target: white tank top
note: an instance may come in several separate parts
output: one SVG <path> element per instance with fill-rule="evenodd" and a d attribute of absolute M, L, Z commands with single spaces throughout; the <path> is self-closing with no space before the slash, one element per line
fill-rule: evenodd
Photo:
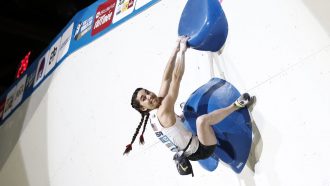
<path fill-rule="evenodd" d="M 197 151 L 199 145 L 199 141 L 197 137 L 198 136 L 193 135 L 190 131 L 185 128 L 183 123 L 180 117 L 176 115 L 176 123 L 172 126 L 168 128 L 164 128 L 160 123 L 157 116 L 157 110 L 152 110 L 150 113 L 149 121 L 156 135 L 171 151 L 176 152 L 179 150 L 183 150 L 188 144 L 191 137 L 193 136 L 191 143 L 185 153 L 185 155 L 189 156 L 190 155 Z"/>

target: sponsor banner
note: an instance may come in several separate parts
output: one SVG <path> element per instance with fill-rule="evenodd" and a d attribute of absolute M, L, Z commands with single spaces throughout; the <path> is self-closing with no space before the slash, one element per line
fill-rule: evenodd
<path fill-rule="evenodd" d="M 37 69 L 35 66 L 37 66 L 36 62 L 33 67 L 31 66 L 33 68 L 29 68 L 26 72 L 27 77 L 25 87 L 23 96 L 23 100 L 28 97 L 32 93 L 35 80 L 36 73 Z"/>
<path fill-rule="evenodd" d="M 10 113 L 12 109 L 13 105 L 14 98 L 16 90 L 16 86 L 12 88 L 7 95 L 5 104 L 3 114 L 3 119 L 5 119 Z"/>
<path fill-rule="evenodd" d="M 74 40 L 79 40 L 83 37 L 91 30 L 94 17 L 94 15 L 93 15 L 89 17 L 80 21 L 76 27 L 74 35 Z"/>
<path fill-rule="evenodd" d="M 33 92 L 61 63 L 66 57 L 83 46 L 88 44 L 117 26 L 150 7 L 161 0 L 99 0 L 77 13 L 62 31 L 58 35 L 37 59 L 31 63 L 31 64 L 21 76 L 0 98 L 0 126 L 4 123 L 6 118 L 26 99 L 30 96 Z"/>
<path fill-rule="evenodd" d="M 3 119 L 3 116 L 4 110 L 6 99 L 5 98 L 1 98 L 0 101 L 0 123 Z"/>
<path fill-rule="evenodd" d="M 71 23 L 69 27 L 66 29 L 61 38 L 61 40 L 59 48 L 58 57 L 57 61 L 60 61 L 67 53 L 69 49 L 70 44 L 72 36 L 72 34 L 74 23 Z"/>
<path fill-rule="evenodd" d="M 59 49 L 61 38 L 58 38 L 55 43 L 51 46 L 49 50 L 47 63 L 46 62 L 45 75 L 46 75 L 54 68 L 57 61 L 58 53 L 59 53 Z"/>
<path fill-rule="evenodd" d="M 106 29 L 112 22 L 112 21 L 114 14 L 116 4 L 116 0 L 109 0 L 104 3 L 99 5 L 99 7 L 98 7 L 95 15 L 94 22 L 92 30 L 92 36 L 93 36 Z"/>
<path fill-rule="evenodd" d="M 33 86 L 35 86 L 39 84 L 43 78 L 45 73 L 45 72 L 46 63 L 48 63 L 48 50 L 40 59 L 38 63 L 35 77 L 34 84 Z"/>
<path fill-rule="evenodd" d="M 115 12 L 115 15 L 113 21 L 114 23 L 120 20 L 133 12 L 135 5 L 137 1 L 135 0 L 117 0 L 117 4 Z"/>
<path fill-rule="evenodd" d="M 24 77 L 20 79 L 20 80 L 16 86 L 14 94 L 13 103 L 13 109 L 17 107 L 15 106 L 19 106 L 17 105 L 22 101 L 23 95 L 25 88 L 26 81 L 27 77 L 27 75 L 24 75 Z"/>

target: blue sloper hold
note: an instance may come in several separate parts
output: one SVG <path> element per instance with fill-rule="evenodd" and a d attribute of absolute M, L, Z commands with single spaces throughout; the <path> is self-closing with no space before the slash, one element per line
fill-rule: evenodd
<path fill-rule="evenodd" d="M 246 108 L 243 108 L 234 112 L 217 124 L 213 126 L 218 142 L 217 147 L 213 156 L 205 160 L 199 162 L 205 170 L 213 171 L 217 166 L 217 158 L 230 166 L 235 173 L 240 173 L 246 164 L 250 152 L 252 141 L 252 127 L 249 112 Z M 230 83 L 220 78 L 212 78 L 211 80 L 193 92 L 186 102 L 183 109 L 185 120 L 185 124 L 189 130 L 196 134 L 196 118 L 201 115 L 212 112 L 214 110 L 226 107 L 233 103 L 240 95 L 237 89 Z"/>
<path fill-rule="evenodd" d="M 178 35 L 182 36 L 183 35 L 189 36 L 188 45 L 196 50 L 217 52 L 216 51 L 220 50 L 225 43 L 228 33 L 228 25 L 227 20 L 220 3 L 218 0 L 188 0 L 181 15 L 179 23 L 178 31 Z"/>

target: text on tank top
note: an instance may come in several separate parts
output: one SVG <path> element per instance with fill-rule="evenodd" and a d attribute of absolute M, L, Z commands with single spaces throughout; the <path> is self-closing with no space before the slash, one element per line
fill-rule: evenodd
<path fill-rule="evenodd" d="M 192 133 L 185 128 L 183 123 L 180 117 L 176 115 L 176 122 L 173 126 L 166 128 L 163 127 L 160 123 L 157 116 L 157 110 L 154 110 L 150 112 L 150 117 L 149 121 L 156 135 L 160 140 L 163 143 L 168 147 L 171 151 L 176 152 L 179 150 L 183 150 L 187 145 L 191 137 L 193 136 L 193 137 L 192 141 L 187 150 L 187 154 L 191 154 L 195 152 L 197 150 L 198 146 L 198 139 L 197 137 L 192 135 Z"/>

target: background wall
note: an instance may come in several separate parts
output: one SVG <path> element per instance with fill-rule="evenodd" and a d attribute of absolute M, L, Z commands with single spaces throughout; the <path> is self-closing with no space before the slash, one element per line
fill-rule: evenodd
<path fill-rule="evenodd" d="M 235 174 L 231 169 L 222 164 L 213 172 L 209 172 L 200 167 L 198 163 L 193 162 L 195 177 L 177 175 L 172 158 L 173 154 L 154 136 L 152 129 L 148 127 L 145 136 L 146 144 L 141 146 L 137 143 L 133 145 L 133 151 L 127 156 L 122 155 L 125 147 L 130 141 L 140 120 L 140 116 L 130 105 L 131 94 L 139 86 L 158 91 L 162 73 L 177 37 L 177 27 L 181 13 L 186 1 L 163 0 L 141 14 L 131 19 L 92 43 L 84 47 L 67 57 L 63 62 L 16 112 L 8 120 L 1 128 L 10 128 L 17 118 L 24 121 L 19 130 L 20 138 L 0 172 L 0 183 L 7 186 L 50 185 L 54 186 L 91 185 L 192 185 L 260 185 L 264 186 L 293 185 L 316 185 L 323 186 L 330 185 L 328 173 L 330 150 L 328 116 L 330 110 L 329 89 L 330 75 L 330 47 L 329 30 L 323 18 L 330 17 L 329 13 L 317 14 L 313 11 L 326 6 L 330 8 L 328 3 L 315 1 L 283 0 L 254 0 L 248 1 L 226 0 L 222 3 L 229 25 L 229 33 L 225 49 L 219 58 L 227 79 L 241 92 L 247 91 L 257 96 L 258 101 L 252 112 L 254 123 L 254 142 L 249 162 L 240 175 Z M 207 53 L 189 49 L 186 55 L 186 69 L 183 79 L 178 103 L 187 99 L 191 92 L 209 80 L 210 76 Z"/>

